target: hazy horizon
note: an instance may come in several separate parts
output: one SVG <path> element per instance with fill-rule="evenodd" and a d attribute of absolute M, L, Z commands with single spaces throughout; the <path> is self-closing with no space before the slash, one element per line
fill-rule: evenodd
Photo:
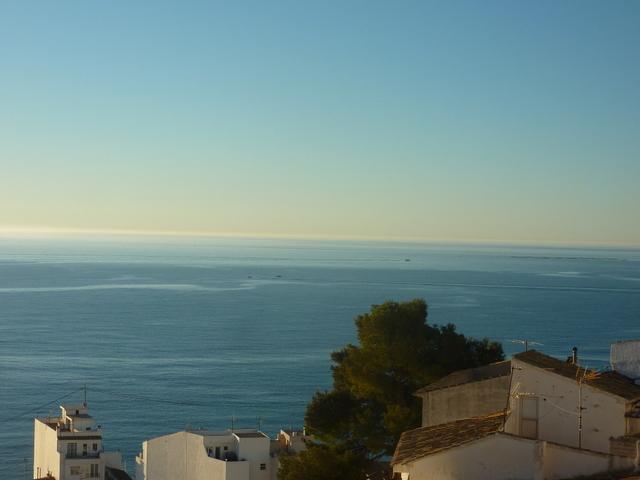
<path fill-rule="evenodd" d="M 10 228 L 0 228 L 0 239 L 29 239 L 38 240 L 57 239 L 80 240 L 110 240 L 125 242 L 184 240 L 213 240 L 264 241 L 321 242 L 386 244 L 462 247 L 467 246 L 490 247 L 516 247 L 574 249 L 605 249 L 636 250 L 640 249 L 640 244 L 580 242 L 562 242 L 544 241 L 538 242 L 513 240 L 509 241 L 486 239 L 448 239 L 405 237 L 376 237 L 320 235 L 312 236 L 296 234 L 272 234 L 220 232 L 152 231 L 54 229 L 34 228 L 30 229 Z"/>

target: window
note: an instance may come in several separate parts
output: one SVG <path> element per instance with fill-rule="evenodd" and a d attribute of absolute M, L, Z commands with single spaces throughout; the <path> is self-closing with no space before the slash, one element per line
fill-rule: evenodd
<path fill-rule="evenodd" d="M 227 451 L 228 450 L 228 446 L 224 446 L 224 451 Z"/>
<path fill-rule="evenodd" d="M 261 463 L 260 466 L 260 470 L 266 470 L 266 465 L 265 463 Z"/>
<path fill-rule="evenodd" d="M 78 466 L 71 466 L 70 469 L 70 475 L 80 475 L 80 467 Z"/>
<path fill-rule="evenodd" d="M 98 445 L 97 443 L 93 443 L 92 448 L 94 452 L 98 450 Z"/>
<path fill-rule="evenodd" d="M 88 445 L 87 444 L 83 444 L 83 450 L 82 454 L 83 456 L 87 456 L 88 449 Z"/>
<path fill-rule="evenodd" d="M 538 397 L 521 397 L 520 410 L 520 434 L 521 436 L 534 439 L 538 438 Z"/>
<path fill-rule="evenodd" d="M 90 469 L 90 478 L 98 478 L 99 476 L 99 464 L 91 464 Z"/>
<path fill-rule="evenodd" d="M 75 443 L 68 443 L 67 446 L 67 456 L 71 456 L 72 457 L 77 455 L 77 444 Z"/>

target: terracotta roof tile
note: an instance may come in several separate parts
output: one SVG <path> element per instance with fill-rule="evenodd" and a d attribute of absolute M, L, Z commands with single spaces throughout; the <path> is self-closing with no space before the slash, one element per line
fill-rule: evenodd
<path fill-rule="evenodd" d="M 439 425 L 414 429 L 403 433 L 397 446 L 393 457 L 392 464 L 405 463 L 411 462 L 426 456 L 436 453 L 486 437 L 499 431 L 503 424 L 504 414 L 500 412 L 486 416 L 464 419 Z"/>

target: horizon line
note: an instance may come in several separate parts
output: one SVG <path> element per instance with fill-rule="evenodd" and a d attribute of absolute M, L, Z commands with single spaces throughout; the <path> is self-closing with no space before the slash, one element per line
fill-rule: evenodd
<path fill-rule="evenodd" d="M 640 244 L 634 243 L 626 243 L 586 242 L 543 240 L 544 241 L 513 239 L 458 238 L 419 237 L 346 235 L 285 233 L 263 233 L 199 231 L 177 230 L 144 230 L 122 229 L 94 229 L 51 227 L 28 227 L 0 226 L 0 238 L 44 238 L 67 237 L 119 237 L 123 238 L 142 237 L 226 238 L 288 240 L 315 241 L 351 241 L 424 244 L 442 244 L 504 246 L 556 247 L 575 248 L 585 247 L 600 248 L 640 249 Z"/>

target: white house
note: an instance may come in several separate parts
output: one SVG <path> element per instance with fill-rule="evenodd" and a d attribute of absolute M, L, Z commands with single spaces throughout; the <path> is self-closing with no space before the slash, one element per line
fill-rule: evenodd
<path fill-rule="evenodd" d="M 93 418 L 89 415 L 87 404 L 63 404 L 60 408 L 60 416 L 51 418 L 35 418 L 34 423 L 34 437 L 33 474 L 34 478 L 52 477 L 56 480 L 109 479 L 121 473 L 121 454 L 117 452 L 105 452 L 103 446 L 102 431 L 100 426 L 96 426 Z"/>
<path fill-rule="evenodd" d="M 637 421 L 632 415 L 640 398 L 640 386 L 631 379 L 614 370 L 600 372 L 584 370 L 576 361 L 563 361 L 536 351 L 531 350 L 515 355 L 512 360 L 512 370 L 510 405 L 510 414 L 505 427 L 506 432 L 525 437 L 550 441 L 569 446 L 606 453 L 610 453 L 610 439 L 639 432 Z"/>
<path fill-rule="evenodd" d="M 553 480 L 566 479 L 606 472 L 631 469 L 634 464 L 634 459 L 575 448 L 555 443 L 516 436 L 503 432 L 504 413 L 496 413 L 488 416 L 465 419 L 429 427 L 423 427 L 403 433 L 392 460 L 395 477 L 404 480 Z"/>
<path fill-rule="evenodd" d="M 257 430 L 249 429 L 220 431 L 194 430 L 183 431 L 159 437 L 143 442 L 142 451 L 136 458 L 136 480 L 234 480 L 270 480 L 275 478 L 275 462 L 270 453 L 271 441 L 268 436 Z"/>
<path fill-rule="evenodd" d="M 496 374 L 501 371 L 494 366 L 457 372 L 418 392 L 428 403 L 422 410 L 428 417 L 421 428 L 404 432 L 396 449 L 392 463 L 395 474 L 404 480 L 441 479 L 560 479 L 635 468 L 640 462 L 640 386 L 634 381 L 640 378 L 640 360 L 633 356 L 640 352 L 640 342 L 612 345 L 612 370 L 599 372 L 586 370 L 578 364 L 577 350 L 566 362 L 533 350 L 520 353 L 512 358 L 507 376 Z M 482 412 L 494 408 L 494 413 L 459 419 L 462 414 Z M 447 412 L 434 414 L 433 410 L 437 404 Z M 487 392 L 486 402 L 482 398 L 482 392 Z M 470 399 L 465 406 L 465 396 Z"/>

